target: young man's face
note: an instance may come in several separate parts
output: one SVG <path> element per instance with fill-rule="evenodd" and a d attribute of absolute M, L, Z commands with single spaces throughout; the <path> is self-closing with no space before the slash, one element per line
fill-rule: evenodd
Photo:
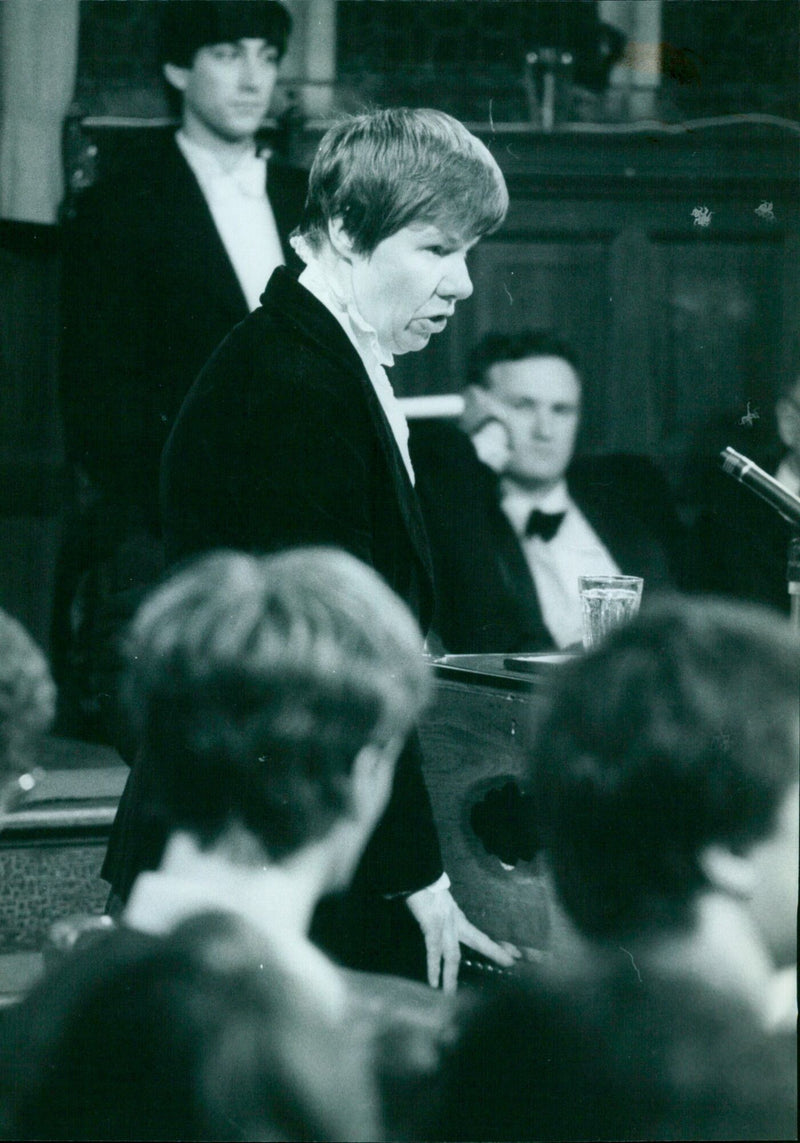
<path fill-rule="evenodd" d="M 205 46 L 198 50 L 189 69 L 166 63 L 164 70 L 167 80 L 183 94 L 183 128 L 189 137 L 202 144 L 216 140 L 233 143 L 246 140 L 252 137 L 266 114 L 276 82 L 279 50 L 264 39 L 244 38 L 236 41 Z"/>
<path fill-rule="evenodd" d="M 528 489 L 545 490 L 561 481 L 572 458 L 579 421 L 581 390 L 577 374 L 568 362 L 557 356 L 539 356 L 495 363 L 487 370 L 486 383 L 492 396 L 504 406 L 509 439 L 509 455 L 503 474 L 514 482 Z"/>

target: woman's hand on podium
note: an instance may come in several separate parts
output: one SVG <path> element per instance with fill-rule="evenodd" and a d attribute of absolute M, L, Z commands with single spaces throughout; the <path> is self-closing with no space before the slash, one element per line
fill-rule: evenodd
<path fill-rule="evenodd" d="M 508 943 L 498 944 L 470 922 L 453 898 L 448 887 L 444 883 L 439 882 L 410 895 L 405 901 L 421 928 L 426 946 L 428 980 L 431 987 L 438 988 L 440 981 L 443 992 L 452 993 L 456 988 L 461 955 L 460 944 L 468 946 L 502 967 L 512 968 L 521 955 L 518 949 Z"/>

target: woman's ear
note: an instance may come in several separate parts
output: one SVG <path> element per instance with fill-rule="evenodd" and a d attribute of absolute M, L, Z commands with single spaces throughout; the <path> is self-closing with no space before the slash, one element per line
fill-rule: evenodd
<path fill-rule="evenodd" d="M 353 255 L 353 244 L 351 238 L 345 229 L 342 218 L 335 218 L 328 221 L 328 235 L 330 243 L 337 255 L 347 261 L 352 261 Z"/>
<path fill-rule="evenodd" d="M 172 63 L 165 63 L 163 66 L 163 74 L 168 83 L 174 88 L 181 92 L 185 91 L 188 84 L 189 69 L 178 66 Z"/>

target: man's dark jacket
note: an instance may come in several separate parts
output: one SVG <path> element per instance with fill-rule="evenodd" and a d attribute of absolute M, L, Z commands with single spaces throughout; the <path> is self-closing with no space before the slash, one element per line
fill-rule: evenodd
<path fill-rule="evenodd" d="M 65 224 L 60 387 L 68 457 L 85 469 L 95 486 L 117 502 L 134 503 L 157 528 L 159 457 L 181 403 L 203 365 L 226 334 L 248 314 L 248 306 L 199 184 L 173 138 L 159 140 L 141 161 L 96 184 L 78 198 L 75 219 Z M 270 159 L 267 177 L 268 194 L 287 262 L 295 257 L 286 240 L 301 217 L 307 183 L 307 173 Z"/>
<path fill-rule="evenodd" d="M 165 450 L 162 467 L 162 519 L 169 562 L 223 546 L 263 553 L 304 545 L 325 544 L 343 548 L 377 570 L 410 607 L 425 630 L 432 614 L 433 588 L 427 539 L 417 499 L 385 416 L 359 356 L 336 319 L 284 269 L 273 273 L 259 309 L 233 330 L 202 371 L 181 410 Z M 329 926 L 319 921 L 317 934 L 330 950 L 355 967 L 402 967 L 385 959 L 387 936 L 373 937 L 373 908 L 384 895 L 407 893 L 434 882 L 441 872 L 440 852 L 415 738 L 401 756 L 391 803 L 362 860 L 346 903 L 329 907 L 337 914 Z M 124 891 L 142 864 L 142 832 L 129 821 L 129 804 L 120 816 L 104 874 Z M 394 911 L 401 926 L 411 919 L 405 908 Z M 341 921 L 340 909 L 347 909 L 348 922 Z M 367 948 L 373 938 L 381 947 Z"/>
<path fill-rule="evenodd" d="M 518 652 L 553 649 L 554 643 L 543 619 L 535 584 L 520 541 L 501 506 L 499 477 L 478 459 L 469 437 L 452 424 L 418 423 L 412 427 L 411 450 L 434 563 L 437 598 L 434 628 L 450 653 Z M 567 474 L 569 493 L 624 574 L 639 575 L 645 579 L 645 593 L 683 584 L 684 534 L 666 481 L 648 459 L 633 455 L 575 458 Z"/>
<path fill-rule="evenodd" d="M 225 335 L 248 314 L 248 306 L 199 184 L 172 137 L 158 139 L 136 163 L 130 162 L 79 196 L 73 219 L 64 224 L 60 392 L 66 451 L 82 490 L 70 515 L 58 563 L 50 645 L 60 694 L 59 729 L 66 734 L 100 738 L 120 747 L 114 699 L 119 668 L 117 638 L 148 585 L 158 578 L 163 566 L 158 507 L 158 477 L 161 452 L 181 404 L 202 366 Z M 267 170 L 268 192 L 287 263 L 296 258 L 286 239 L 301 217 L 307 182 L 307 173 L 270 159 Z"/>

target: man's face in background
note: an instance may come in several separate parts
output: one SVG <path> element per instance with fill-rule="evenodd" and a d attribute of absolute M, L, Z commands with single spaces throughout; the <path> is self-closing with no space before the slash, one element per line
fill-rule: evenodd
<path fill-rule="evenodd" d="M 277 48 L 262 38 L 244 38 L 235 41 L 204 46 L 197 51 L 190 68 L 167 63 L 163 69 L 168 82 L 183 94 L 183 126 L 188 135 L 201 143 L 215 137 L 230 143 L 249 139 L 257 130 L 267 112 L 276 82 L 279 54 Z"/>
<path fill-rule="evenodd" d="M 488 368 L 485 379 L 486 386 L 494 399 L 503 405 L 509 438 L 509 455 L 503 473 L 506 478 L 528 489 L 545 490 L 558 484 L 563 477 L 572 458 L 579 424 L 581 391 L 579 378 L 570 364 L 562 358 L 554 356 L 537 356 L 514 361 L 497 362 Z"/>

